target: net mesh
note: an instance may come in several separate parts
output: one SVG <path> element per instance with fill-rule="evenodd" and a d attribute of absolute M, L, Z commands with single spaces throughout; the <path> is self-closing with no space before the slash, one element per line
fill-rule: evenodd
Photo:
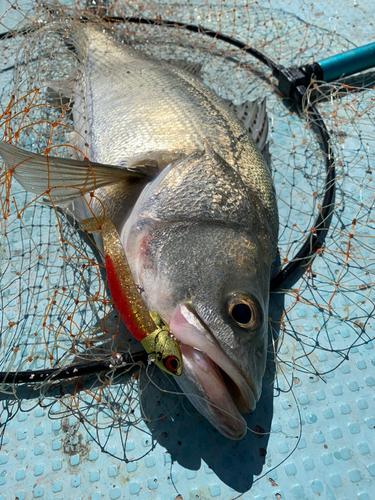
<path fill-rule="evenodd" d="M 293 287 L 273 292 L 269 323 L 277 338 L 274 394 L 292 390 L 301 372 L 308 372 L 310 377 L 325 377 L 342 363 L 354 349 L 374 338 L 374 325 L 371 320 L 374 311 L 375 235 L 373 170 L 375 166 L 374 139 L 368 132 L 374 125 L 375 99 L 373 72 L 317 88 L 314 82 L 308 91 L 301 112 L 279 95 L 270 68 L 227 43 L 188 31 L 182 27 L 118 22 L 110 24 L 113 35 L 158 58 L 187 60 L 202 63 L 202 79 L 221 96 L 238 104 L 250 100 L 267 98 L 270 150 L 280 218 L 279 270 L 290 262 L 314 227 L 314 221 L 321 210 L 325 187 L 324 155 L 306 110 L 313 97 L 329 132 L 336 170 L 336 197 L 332 221 L 324 245 L 306 267 L 306 272 Z M 20 371 L 62 367 L 90 360 L 115 359 L 118 354 L 139 349 L 123 328 L 107 291 L 105 275 L 98 251 L 79 231 L 67 213 L 53 205 L 44 205 L 30 193 L 26 193 L 5 168 L 3 163 L 0 177 L 1 313 L 0 371 Z M 2 33 L 9 33 L 0 40 L 0 138 L 29 151 L 49 153 L 68 158 L 72 152 L 72 133 L 80 139 L 82 157 L 88 156 L 85 131 L 74 131 L 69 97 L 50 89 L 51 81 L 66 81 L 79 71 L 79 60 L 62 38 L 59 30 L 48 31 L 42 25 L 56 19 L 75 19 L 87 14 L 86 2 L 48 3 L 3 1 L 0 22 Z M 99 23 L 102 16 L 161 18 L 205 27 L 238 39 L 266 55 L 276 63 L 290 66 L 315 61 L 355 47 L 351 40 L 339 34 L 340 18 L 334 16 L 328 20 L 301 1 L 298 15 L 277 8 L 273 2 L 164 3 L 103 2 L 90 9 L 90 16 Z M 109 428 L 124 444 L 115 457 L 122 460 L 136 459 L 126 447 L 126 442 L 133 429 L 141 429 L 152 442 L 152 433 L 143 423 L 153 419 L 162 394 L 154 397 L 154 408 L 142 406 L 142 394 L 149 390 L 155 375 L 151 367 L 130 362 L 126 375 L 113 371 L 59 383 L 47 380 L 34 385 L 32 389 L 3 382 L 0 387 L 4 399 L 2 423 L 7 423 L 18 410 L 28 411 L 37 405 L 48 408 L 51 418 L 76 417 L 105 448 L 100 429 Z M 353 10 L 354 27 L 366 18 L 366 12 L 348 2 L 343 3 Z M 163 391 L 180 393 L 162 376 Z M 281 314 L 275 305 L 282 296 L 283 306 Z M 169 405 L 170 411 L 182 401 L 178 398 Z M 362 27 L 365 41 L 367 21 Z M 321 23 L 306 22 L 311 17 Z"/>

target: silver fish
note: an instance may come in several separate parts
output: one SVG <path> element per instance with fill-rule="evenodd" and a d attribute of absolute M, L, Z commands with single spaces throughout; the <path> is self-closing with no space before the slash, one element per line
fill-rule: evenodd
<path fill-rule="evenodd" d="M 275 257 L 278 232 L 278 218 L 275 194 L 269 169 L 249 132 L 250 122 L 258 112 L 258 137 L 264 145 L 266 133 L 264 109 L 247 104 L 232 107 L 201 81 L 197 66 L 182 63 L 158 61 L 121 43 L 95 25 L 78 23 L 65 31 L 74 45 L 80 61 L 76 77 L 66 82 L 47 82 L 50 87 L 74 96 L 74 128 L 84 136 L 74 144 L 84 151 L 84 141 L 88 142 L 90 166 L 80 157 L 64 159 L 34 155 L 1 142 L 0 153 L 15 176 L 25 189 L 42 196 L 46 189 L 56 205 L 70 205 L 78 220 L 93 216 L 80 196 L 84 194 L 93 212 L 100 214 L 101 205 L 87 193 L 93 190 L 118 230 L 136 283 L 144 290 L 142 296 L 149 310 L 157 311 L 180 342 L 183 356 L 183 374 L 176 381 L 197 409 L 223 434 L 232 439 L 241 439 L 246 433 L 246 423 L 240 412 L 253 412 L 260 395 L 267 354 L 269 289 L 271 268 Z"/>

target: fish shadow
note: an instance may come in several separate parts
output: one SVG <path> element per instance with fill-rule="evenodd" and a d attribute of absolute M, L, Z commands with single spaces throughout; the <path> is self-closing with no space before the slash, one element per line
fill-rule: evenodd
<path fill-rule="evenodd" d="M 281 314 L 284 310 L 284 294 L 271 294 L 269 314 L 271 318 L 269 336 L 269 348 L 266 371 L 262 383 L 262 395 L 253 414 L 244 416 L 249 430 L 245 437 L 239 441 L 234 441 L 225 437 L 206 420 L 181 393 L 179 389 L 172 379 L 156 369 L 152 376 L 152 382 L 141 392 L 141 402 L 143 410 L 148 419 L 146 423 L 152 435 L 154 444 L 158 443 L 166 449 L 166 461 L 177 463 L 184 468 L 187 479 L 193 479 L 204 461 L 204 469 L 207 474 L 214 472 L 224 483 L 238 492 L 243 493 L 249 490 L 257 476 L 261 474 L 265 463 L 273 413 L 273 389 L 276 367 L 276 356 Z"/>

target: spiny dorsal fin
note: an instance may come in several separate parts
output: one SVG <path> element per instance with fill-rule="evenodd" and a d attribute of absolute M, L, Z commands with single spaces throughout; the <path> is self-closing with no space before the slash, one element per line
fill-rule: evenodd
<path fill-rule="evenodd" d="M 261 102 L 257 100 L 251 102 L 247 101 L 239 105 L 235 105 L 232 101 L 225 100 L 230 108 L 233 109 L 237 116 L 243 123 L 245 127 L 248 131 L 261 151 L 264 149 L 266 143 L 268 132 L 268 118 L 266 110 L 266 97 Z"/>
<path fill-rule="evenodd" d="M 183 59 L 171 59 L 167 61 L 167 62 L 172 65 L 179 68 L 184 70 L 197 77 L 201 77 L 201 73 L 202 65 L 201 63 L 195 63 L 189 62 Z"/>
<path fill-rule="evenodd" d="M 242 122 L 257 145 L 263 156 L 268 166 L 270 166 L 269 146 L 267 141 L 268 131 L 268 118 L 266 108 L 266 97 L 261 101 L 257 100 L 253 101 L 246 101 L 239 105 L 235 105 L 232 101 L 225 99 L 225 100 L 228 105 Z"/>

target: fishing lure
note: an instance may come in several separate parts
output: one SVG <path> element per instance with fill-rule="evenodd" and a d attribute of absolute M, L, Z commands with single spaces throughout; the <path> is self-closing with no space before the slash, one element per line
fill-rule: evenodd
<path fill-rule="evenodd" d="M 100 220 L 93 218 L 83 220 L 78 224 L 81 230 L 89 232 L 102 231 L 107 277 L 110 292 L 115 305 L 126 326 L 135 339 L 140 341 L 154 363 L 164 371 L 175 376 L 180 376 L 182 372 L 182 362 L 180 346 L 169 330 L 168 326 L 156 312 L 150 312 L 146 307 L 134 282 L 124 249 L 116 229 L 110 218 L 104 217 L 100 225 Z"/>

